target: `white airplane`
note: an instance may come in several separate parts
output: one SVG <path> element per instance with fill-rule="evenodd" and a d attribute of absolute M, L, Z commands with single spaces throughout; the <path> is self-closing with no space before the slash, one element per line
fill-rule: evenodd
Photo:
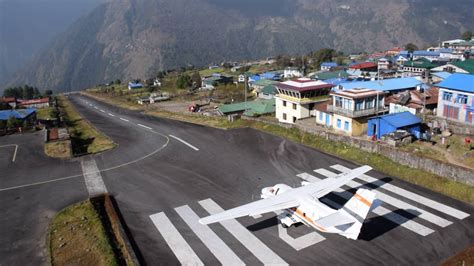
<path fill-rule="evenodd" d="M 358 189 L 354 196 L 340 209 L 336 210 L 319 201 L 320 198 L 330 193 L 355 178 L 371 170 L 371 166 L 363 166 L 337 176 L 324 179 L 315 183 L 303 182 L 301 187 L 295 188 L 290 187 L 284 184 L 278 184 L 272 187 L 267 187 L 262 189 L 261 200 L 256 201 L 216 214 L 208 216 L 199 220 L 200 224 L 209 224 L 240 217 L 247 216 L 251 216 L 279 210 L 285 210 L 278 217 L 283 227 L 288 227 L 297 223 L 303 223 L 325 233 L 336 233 L 351 239 L 357 239 L 361 230 L 364 221 L 370 209 L 375 198 L 375 193 L 366 189 Z"/>

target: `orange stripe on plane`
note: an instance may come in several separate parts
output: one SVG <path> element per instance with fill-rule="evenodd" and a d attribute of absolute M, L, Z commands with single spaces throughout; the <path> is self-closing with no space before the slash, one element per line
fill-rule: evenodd
<path fill-rule="evenodd" d="M 312 220 L 304 214 L 301 210 L 297 208 L 295 211 L 296 215 L 300 218 L 304 220 L 318 229 L 318 230 L 323 231 L 324 231 L 325 233 L 326 229 L 318 225 Z"/>
<path fill-rule="evenodd" d="M 360 195 L 356 193 L 355 196 L 357 199 L 361 201 L 361 202 L 369 207 L 371 206 L 371 203 L 366 199 Z"/>

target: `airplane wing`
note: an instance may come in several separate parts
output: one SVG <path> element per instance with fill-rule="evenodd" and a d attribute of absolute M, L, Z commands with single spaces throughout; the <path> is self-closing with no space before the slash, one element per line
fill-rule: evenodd
<path fill-rule="evenodd" d="M 261 214 L 277 210 L 286 209 L 299 206 L 301 199 L 311 196 L 317 199 L 325 195 L 342 186 L 351 180 L 371 170 L 372 168 L 368 166 L 363 166 L 333 178 L 327 178 L 316 183 L 312 183 L 305 186 L 299 187 L 271 197 L 253 202 L 216 214 L 208 216 L 199 220 L 200 224 L 208 224 L 230 219 L 246 216 Z"/>
<path fill-rule="evenodd" d="M 289 192 L 287 192 L 268 198 L 249 203 L 220 213 L 208 216 L 199 220 L 200 224 L 208 224 L 230 219 L 246 216 L 251 216 L 265 213 L 277 210 L 286 209 L 299 206 L 300 205 L 298 200 L 290 195 L 285 195 Z"/>

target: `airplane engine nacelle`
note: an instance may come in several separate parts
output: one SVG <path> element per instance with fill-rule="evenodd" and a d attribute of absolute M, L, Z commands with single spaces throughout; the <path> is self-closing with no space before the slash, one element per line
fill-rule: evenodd
<path fill-rule="evenodd" d="M 261 194 L 261 198 L 268 198 L 285 192 L 293 188 L 285 184 L 278 184 L 272 187 L 266 187 L 262 189 Z"/>

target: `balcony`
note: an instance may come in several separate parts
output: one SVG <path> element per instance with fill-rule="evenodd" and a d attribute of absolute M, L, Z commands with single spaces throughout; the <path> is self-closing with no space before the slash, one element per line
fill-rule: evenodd
<path fill-rule="evenodd" d="M 354 110 L 345 109 L 341 107 L 337 107 L 332 105 L 328 105 L 327 107 L 327 111 L 330 112 L 341 115 L 346 117 L 353 118 L 363 117 L 375 115 L 388 111 L 388 109 L 383 106 L 378 106 L 380 107 L 376 108 L 361 110 L 354 111 Z"/>

